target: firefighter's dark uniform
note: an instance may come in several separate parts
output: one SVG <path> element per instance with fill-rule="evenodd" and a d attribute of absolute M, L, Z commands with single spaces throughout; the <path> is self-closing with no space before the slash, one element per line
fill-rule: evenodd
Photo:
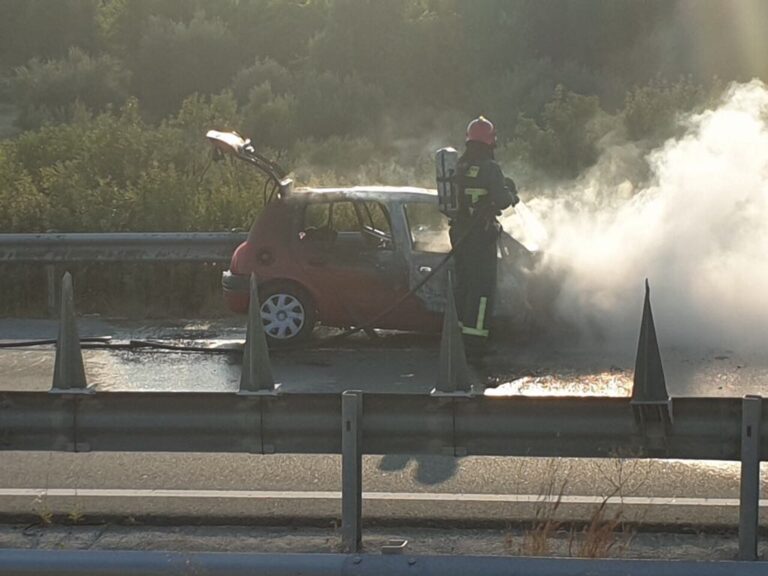
<path fill-rule="evenodd" d="M 515 193 L 505 186 L 505 178 L 499 165 L 490 157 L 473 161 L 465 156 L 459 160 L 457 167 L 459 202 L 458 215 L 451 221 L 450 238 L 455 251 L 455 264 L 457 279 L 455 290 L 457 310 L 468 356 L 481 357 L 487 347 L 489 336 L 489 326 L 493 311 L 497 274 L 497 241 L 501 228 L 496 218 L 497 213 L 515 202 Z"/>

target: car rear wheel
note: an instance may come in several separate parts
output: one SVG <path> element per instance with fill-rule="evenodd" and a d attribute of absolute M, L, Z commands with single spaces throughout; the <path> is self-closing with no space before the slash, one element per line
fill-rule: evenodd
<path fill-rule="evenodd" d="M 288 283 L 276 283 L 265 287 L 260 294 L 261 307 L 260 311 L 265 333 L 269 346 L 286 346 L 308 338 L 315 326 L 315 311 L 312 299 L 307 292 L 298 286 Z"/>

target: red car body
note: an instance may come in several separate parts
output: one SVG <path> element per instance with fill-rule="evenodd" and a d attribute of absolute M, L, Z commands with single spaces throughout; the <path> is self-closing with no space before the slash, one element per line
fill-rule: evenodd
<path fill-rule="evenodd" d="M 302 304 L 306 320 L 336 327 L 365 326 L 398 330 L 433 331 L 440 328 L 440 304 L 430 303 L 429 290 L 408 295 L 415 283 L 442 260 L 447 247 L 435 252 L 422 251 L 412 235 L 407 216 L 408 207 L 423 207 L 437 214 L 436 194 L 423 189 L 378 187 L 373 188 L 323 189 L 299 189 L 269 203 L 254 223 L 245 242 L 236 249 L 223 279 L 224 295 L 231 310 L 240 313 L 247 312 L 249 302 L 248 281 L 251 272 L 256 274 L 262 304 L 280 287 L 288 295 L 287 289 L 293 287 L 292 297 L 306 300 Z M 328 214 L 328 223 L 319 226 L 308 217 Z M 340 226 L 334 225 L 334 212 L 343 212 L 346 219 Z M 377 212 L 368 224 L 364 221 L 371 209 Z M 381 315 L 404 297 L 403 302 L 386 314 Z M 275 340 L 292 338 L 268 333 Z M 269 311 L 261 309 L 264 318 Z M 435 276 L 444 280 L 444 273 Z"/>

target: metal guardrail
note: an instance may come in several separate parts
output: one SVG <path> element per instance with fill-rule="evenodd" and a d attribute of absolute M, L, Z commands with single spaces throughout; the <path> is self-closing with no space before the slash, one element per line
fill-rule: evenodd
<path fill-rule="evenodd" d="M 0 446 L 1 450 L 48 451 L 216 452 L 329 454 L 342 452 L 342 421 L 345 402 L 351 415 L 361 405 L 355 426 L 362 432 L 360 451 L 369 454 L 427 454 L 461 456 L 515 456 L 608 458 L 615 457 L 642 458 L 646 457 L 738 461 L 741 457 L 743 399 L 674 397 L 675 419 L 668 432 L 662 437 L 647 434 L 634 418 L 630 398 L 443 397 L 426 395 L 348 392 L 344 395 L 327 393 L 258 395 L 224 392 L 96 392 L 86 393 L 4 392 L 0 394 Z M 768 460 L 768 409 L 758 420 L 761 459 Z"/>
<path fill-rule="evenodd" d="M 94 233 L 0 234 L 0 263 L 28 263 L 51 264 L 78 262 L 151 262 L 155 261 L 178 262 L 228 262 L 235 247 L 246 239 L 247 234 L 238 232 L 216 233 Z"/>
<path fill-rule="evenodd" d="M 756 560 L 760 456 L 766 456 L 761 398 L 674 398 L 676 416 L 668 435 L 654 438 L 634 417 L 630 399 L 604 398 L 465 398 L 363 393 L 254 395 L 245 393 L 39 393 L 9 392 L 0 394 L 0 448 L 5 450 L 254 452 L 259 453 L 342 453 L 342 542 L 347 551 L 361 550 L 362 453 L 416 453 L 466 455 L 611 457 L 616 455 L 742 460 L 740 551 L 742 559 Z M 264 574 L 351 575 L 508 574 L 582 576 L 625 574 L 629 576 L 765 574 L 765 563 L 702 562 L 604 561 L 510 558 L 409 557 L 320 555 L 262 555 L 17 551 L 0 551 L 0 574 L 154 574 L 159 573 Z"/>
<path fill-rule="evenodd" d="M 28 264 L 33 263 L 45 265 L 47 276 L 47 306 L 50 314 L 55 315 L 57 307 L 57 265 L 77 263 L 138 263 L 169 262 L 228 263 L 235 248 L 247 238 L 247 233 L 241 232 L 205 233 L 57 233 L 35 234 L 0 234 L 0 263 L 15 264 Z"/>
<path fill-rule="evenodd" d="M 157 392 L 95 392 L 87 390 L 58 390 L 50 392 L 0 392 L 0 450 L 89 452 L 130 451 L 147 452 L 342 453 L 342 540 L 346 551 L 359 551 L 361 543 L 362 477 L 361 454 L 421 454 L 507 456 L 661 458 L 742 460 L 742 483 L 740 507 L 740 558 L 756 560 L 760 482 L 759 463 L 768 456 L 768 411 L 762 411 L 762 398 L 674 398 L 675 418 L 661 435 L 637 418 L 631 398 L 588 398 L 470 397 L 349 392 L 342 394 L 177 393 Z"/>

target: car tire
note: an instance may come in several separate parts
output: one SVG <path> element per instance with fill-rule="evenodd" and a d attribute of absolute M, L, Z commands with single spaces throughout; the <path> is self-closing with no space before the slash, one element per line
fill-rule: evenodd
<path fill-rule="evenodd" d="M 313 299 L 302 287 L 290 282 L 274 282 L 263 287 L 259 292 L 259 298 L 261 306 L 261 316 L 268 345 L 272 347 L 288 346 L 307 339 L 313 331 L 316 323 L 316 312 Z"/>

